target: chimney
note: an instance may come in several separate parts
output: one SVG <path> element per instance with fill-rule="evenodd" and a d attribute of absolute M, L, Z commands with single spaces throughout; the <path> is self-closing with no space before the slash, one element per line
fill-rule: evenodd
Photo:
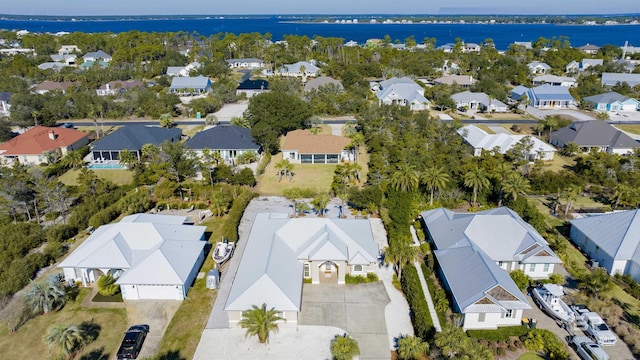
<path fill-rule="evenodd" d="M 53 132 L 55 131 L 50 131 L 49 130 L 48 135 L 51 140 L 56 140 L 58 136 L 58 135 Z"/>

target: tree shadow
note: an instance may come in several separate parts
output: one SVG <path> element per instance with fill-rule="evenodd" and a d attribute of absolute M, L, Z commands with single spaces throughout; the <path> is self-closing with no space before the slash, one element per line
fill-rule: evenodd
<path fill-rule="evenodd" d="M 91 352 L 81 357 L 80 360 L 109 360 L 110 356 L 110 354 L 104 352 L 104 348 L 101 348 L 93 350 Z"/>
<path fill-rule="evenodd" d="M 75 302 L 78 296 L 80 291 L 80 286 L 79 288 L 78 284 L 74 284 L 70 286 L 69 286 L 66 293 L 67 298 L 69 301 L 73 301 Z"/>
<path fill-rule="evenodd" d="M 85 334 L 87 338 L 89 343 L 93 342 L 97 339 L 99 335 L 101 330 L 101 326 L 98 324 L 94 322 L 94 318 L 89 321 L 85 321 L 80 324 L 80 328 Z"/>

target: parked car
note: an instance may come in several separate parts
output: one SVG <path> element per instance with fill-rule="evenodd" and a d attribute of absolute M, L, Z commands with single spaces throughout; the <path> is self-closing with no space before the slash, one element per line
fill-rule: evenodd
<path fill-rule="evenodd" d="M 582 336 L 573 336 L 570 341 L 570 343 L 575 349 L 580 358 L 584 360 L 608 360 L 611 358 L 609 356 L 600 345 L 592 341 L 590 338 Z"/>
<path fill-rule="evenodd" d="M 140 352 L 147 335 L 149 331 L 149 325 L 132 325 L 129 329 L 125 334 L 119 349 L 117 353 L 117 360 L 126 359 L 136 359 Z"/>

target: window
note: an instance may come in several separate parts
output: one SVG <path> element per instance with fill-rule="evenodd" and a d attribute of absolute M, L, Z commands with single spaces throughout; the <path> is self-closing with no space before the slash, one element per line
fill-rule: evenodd
<path fill-rule="evenodd" d="M 353 267 L 353 271 L 356 272 L 362 272 L 363 270 L 363 266 L 361 265 L 354 265 Z"/>
<path fill-rule="evenodd" d="M 504 262 L 503 261 L 499 261 L 498 264 L 498 266 L 502 268 L 504 264 Z"/>
<path fill-rule="evenodd" d="M 332 271 L 332 262 L 328 261 L 324 263 L 325 269 L 325 271 L 330 272 Z"/>
<path fill-rule="evenodd" d="M 548 264 L 544 264 L 543 272 L 544 270 L 544 272 L 548 272 L 549 270 L 550 264 L 546 263 Z"/>
<path fill-rule="evenodd" d="M 530 268 L 529 270 L 530 272 L 534 272 L 536 268 L 536 264 L 530 264 Z"/>
<path fill-rule="evenodd" d="M 283 311 L 277 311 L 276 314 L 276 316 L 281 317 L 279 318 L 285 319 L 285 318 L 284 314 L 285 315 Z"/>
<path fill-rule="evenodd" d="M 486 314 L 484 313 L 479 313 L 478 316 L 478 322 L 485 322 L 485 318 Z"/>
<path fill-rule="evenodd" d="M 502 313 L 502 318 L 512 318 L 514 317 L 513 310 L 511 309 L 507 309 L 505 313 Z"/>
<path fill-rule="evenodd" d="M 303 269 L 304 267 L 304 278 L 309 278 L 310 276 L 310 265 L 307 263 L 305 263 Z"/>

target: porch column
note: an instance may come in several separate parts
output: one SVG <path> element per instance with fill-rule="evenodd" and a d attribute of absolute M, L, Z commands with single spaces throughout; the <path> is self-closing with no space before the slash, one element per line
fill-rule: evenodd
<path fill-rule="evenodd" d="M 322 266 L 322 264 L 318 265 L 318 264 L 311 261 L 309 263 L 310 271 L 312 282 L 312 284 L 318 284 L 320 283 L 319 278 L 320 280 L 320 266 Z"/>
<path fill-rule="evenodd" d="M 337 269 L 338 284 L 345 284 L 345 277 L 347 268 L 347 264 L 346 261 L 338 261 L 340 262 L 335 262 Z"/>

